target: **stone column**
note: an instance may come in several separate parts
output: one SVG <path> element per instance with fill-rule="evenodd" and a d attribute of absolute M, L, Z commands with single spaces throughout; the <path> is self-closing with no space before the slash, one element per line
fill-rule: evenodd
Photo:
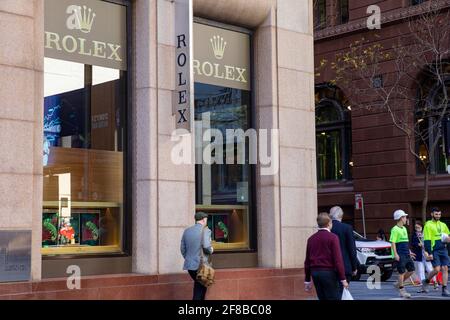
<path fill-rule="evenodd" d="M 168 0 L 137 0 L 134 5 L 135 52 L 134 61 L 136 76 L 135 80 L 134 143 L 134 184 L 133 255 L 133 268 L 134 272 L 154 274 L 177 273 L 182 271 L 183 262 L 179 249 L 182 232 L 189 225 L 194 223 L 193 219 L 195 208 L 195 174 L 194 165 L 175 165 L 171 159 L 171 151 L 176 142 L 171 142 L 171 135 L 175 128 L 175 117 L 172 113 L 172 97 L 175 86 L 175 44 L 174 21 L 174 3 Z"/>
<path fill-rule="evenodd" d="M 270 176 L 262 176 L 258 165 L 257 184 L 258 240 L 259 265 L 263 267 L 280 267 L 284 268 L 303 267 L 306 241 L 313 231 L 317 208 L 315 135 L 314 84 L 313 61 L 313 28 L 312 1 L 281 0 L 277 2 L 263 24 L 259 26 L 255 34 L 255 86 L 257 125 L 259 129 L 279 129 L 278 151 L 279 155 L 279 172 Z"/>
<path fill-rule="evenodd" d="M 0 112 L 0 230 L 27 230 L 32 231 L 32 239 L 31 276 L 32 280 L 41 280 L 41 269 L 42 207 L 43 165 L 42 161 L 43 149 L 43 79 L 44 31 L 43 24 L 44 16 L 42 0 L 2 0 L 0 4 L 0 28 L 2 32 L 0 38 L 0 97 L 2 97 L 2 105 Z"/>
<path fill-rule="evenodd" d="M 274 5 L 263 24 L 259 26 L 254 36 L 254 47 L 255 83 L 254 87 L 255 103 L 256 125 L 258 129 L 278 130 L 279 126 L 278 95 L 277 51 L 276 8 Z M 261 168 L 259 164 L 257 167 L 256 186 L 257 201 L 256 202 L 257 218 L 258 264 L 261 267 L 268 267 L 277 268 L 281 267 L 280 192 L 280 178 L 279 171 L 272 175 L 261 175 Z M 279 136 L 276 140 L 278 152 L 279 154 Z"/>
<path fill-rule="evenodd" d="M 156 274 L 158 270 L 158 212 L 157 203 L 158 199 L 157 186 L 157 85 L 156 69 L 157 65 L 156 32 L 156 0 L 138 0 L 133 3 L 133 41 L 134 45 L 133 68 L 135 76 L 133 80 L 133 148 L 132 152 L 133 156 L 133 226 L 132 230 L 133 260 L 133 271 L 139 273 Z"/>
<path fill-rule="evenodd" d="M 280 0 L 277 6 L 277 34 L 278 100 L 280 139 L 280 166 L 281 240 L 282 268 L 303 267 L 307 238 L 313 233 L 317 211 L 316 153 L 315 146 L 314 66 L 312 0 L 299 1 L 295 0 Z"/>
<path fill-rule="evenodd" d="M 171 141 L 171 135 L 175 128 L 175 117 L 172 113 L 172 102 L 176 79 L 175 74 L 175 53 L 176 39 L 174 27 L 175 6 L 171 0 L 157 0 L 157 7 L 157 60 L 157 81 L 158 127 L 157 131 L 158 139 L 158 168 L 157 172 L 158 194 L 158 231 L 159 239 L 158 243 L 159 257 L 158 262 L 159 266 L 158 273 L 162 274 L 169 273 L 182 273 L 183 259 L 180 253 L 180 242 L 183 231 L 187 226 L 194 224 L 195 202 L 195 167 L 193 163 L 178 165 L 174 164 L 171 158 L 171 150 L 178 142 Z M 194 153 L 194 135 L 192 127 L 191 140 L 192 138 L 191 152 Z"/>

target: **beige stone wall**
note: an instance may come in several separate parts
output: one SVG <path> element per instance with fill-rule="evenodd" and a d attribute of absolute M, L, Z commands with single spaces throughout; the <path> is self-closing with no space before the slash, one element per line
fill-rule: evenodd
<path fill-rule="evenodd" d="M 312 233 L 316 211 L 315 132 L 314 125 L 312 7 L 311 1 L 280 0 L 259 2 L 266 12 L 263 22 L 247 22 L 255 31 L 255 87 L 257 126 L 261 128 L 280 128 L 279 149 L 280 172 L 272 176 L 257 177 L 258 246 L 259 264 L 264 267 L 303 267 L 305 240 Z M 133 138 L 133 271 L 141 273 L 176 273 L 181 271 L 182 259 L 179 253 L 179 243 L 183 229 L 192 223 L 195 206 L 194 165 L 176 166 L 169 160 L 172 143 L 169 136 L 176 125 L 172 111 L 172 92 L 175 86 L 174 66 L 175 47 L 173 3 L 168 0 L 134 0 L 133 5 L 133 107 L 134 113 L 132 130 Z M 0 201 L 0 230 L 32 229 L 32 279 L 41 278 L 41 257 L 40 253 L 42 198 L 42 114 L 43 88 L 43 0 L 0 0 L 0 30 L 8 30 L 0 35 L 0 96 L 2 100 L 0 111 Z M 249 9 L 238 10 L 233 7 L 246 0 L 229 1 L 229 10 L 236 13 L 227 18 L 229 23 L 243 24 Z M 198 10 L 202 9 L 202 17 L 208 17 L 201 1 L 195 0 Z"/>
<path fill-rule="evenodd" d="M 137 0 L 134 4 L 135 48 L 134 63 L 136 72 L 135 81 L 135 113 L 133 134 L 134 138 L 134 185 L 133 254 L 133 271 L 145 273 L 176 273 L 182 270 L 183 261 L 179 251 L 181 235 L 185 227 L 192 224 L 195 207 L 195 172 L 194 165 L 174 165 L 170 157 L 172 146 L 177 143 L 171 141 L 171 135 L 175 127 L 175 118 L 172 114 L 172 93 L 175 88 L 175 54 L 174 9 L 173 2 L 166 0 Z"/>
<path fill-rule="evenodd" d="M 280 0 L 265 21 L 257 30 L 255 36 L 256 104 L 257 118 L 260 128 L 279 128 L 279 151 L 280 171 L 276 176 L 258 176 L 258 245 L 259 262 L 261 266 L 286 268 L 303 267 L 306 240 L 313 233 L 317 208 L 314 91 L 312 16 L 312 1 Z"/>
<path fill-rule="evenodd" d="M 32 230 L 32 280 L 38 280 L 41 276 L 41 257 L 40 253 L 41 237 L 42 193 L 42 171 L 43 113 L 42 109 L 43 97 L 43 53 L 44 49 L 43 38 L 43 0 L 1 0 L 0 5 L 0 95 L 1 102 L 0 119 L 0 230 Z"/>
<path fill-rule="evenodd" d="M 314 93 L 314 69 L 312 0 L 305 1 L 289 0 L 279 0 L 277 10 L 277 34 L 278 96 L 278 103 L 280 138 L 280 180 L 281 242 L 282 268 L 302 267 L 304 262 L 307 238 L 312 234 L 317 214 L 316 153 L 315 148 L 315 116 Z"/>
<path fill-rule="evenodd" d="M 263 129 L 280 128 L 278 143 L 280 170 L 277 174 L 270 176 L 257 175 L 258 253 L 260 267 L 303 267 L 306 239 L 312 234 L 315 223 L 317 202 L 316 197 L 315 136 L 312 20 L 312 1 L 283 0 L 275 1 L 249 1 L 242 0 L 226 1 L 228 13 L 218 18 L 219 7 L 209 8 L 208 1 L 194 0 L 195 15 L 233 24 L 245 25 L 254 29 L 255 88 L 257 127 Z M 174 13 L 173 3 L 168 0 L 137 0 L 134 7 L 135 17 L 135 89 L 134 150 L 135 158 L 134 191 L 135 199 L 133 226 L 134 268 L 135 272 L 154 273 L 175 273 L 181 271 L 182 259 L 179 253 L 179 243 L 183 229 L 193 223 L 192 218 L 195 207 L 195 191 L 194 166 L 176 166 L 170 162 L 170 151 L 174 143 L 170 141 L 170 135 L 175 128 L 175 121 L 172 115 L 172 93 L 175 81 Z M 249 19 L 253 9 L 255 19 Z M 221 6 L 226 2 L 218 1 Z"/>

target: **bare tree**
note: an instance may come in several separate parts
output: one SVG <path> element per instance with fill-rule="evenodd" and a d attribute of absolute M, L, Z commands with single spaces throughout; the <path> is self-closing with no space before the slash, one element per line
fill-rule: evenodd
<path fill-rule="evenodd" d="M 407 32 L 401 36 L 398 43 L 389 48 L 384 48 L 376 35 L 371 39 L 363 39 L 353 42 L 348 51 L 337 54 L 333 62 L 321 61 L 319 69 L 330 67 L 335 72 L 331 84 L 336 85 L 345 91 L 351 103 L 352 111 L 359 109 L 372 110 L 382 110 L 388 113 L 393 125 L 407 136 L 409 151 L 418 161 L 424 170 L 424 178 L 422 206 L 422 219 L 426 221 L 426 211 L 428 200 L 430 175 L 436 174 L 432 164 L 436 162 L 435 155 L 443 136 L 442 124 L 450 114 L 448 105 L 450 90 L 450 37 L 450 16 L 448 10 L 443 11 L 436 7 L 435 1 L 428 1 L 428 11 L 407 21 Z"/>

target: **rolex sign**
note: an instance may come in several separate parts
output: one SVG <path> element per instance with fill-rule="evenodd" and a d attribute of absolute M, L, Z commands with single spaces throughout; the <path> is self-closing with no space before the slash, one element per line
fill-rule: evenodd
<path fill-rule="evenodd" d="M 44 4 L 45 8 L 45 30 L 44 41 L 46 57 L 123 70 L 127 70 L 126 41 L 126 7 L 121 5 L 97 0 L 45 0 Z"/>
<path fill-rule="evenodd" d="M 246 90 L 250 90 L 251 81 L 250 62 L 250 35 L 243 33 L 210 26 L 199 23 L 194 23 L 194 52 L 193 69 L 195 82 L 203 83 L 232 88 Z"/>

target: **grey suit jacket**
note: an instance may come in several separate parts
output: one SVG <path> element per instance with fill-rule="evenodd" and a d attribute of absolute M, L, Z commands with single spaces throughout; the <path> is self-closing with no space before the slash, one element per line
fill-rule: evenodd
<path fill-rule="evenodd" d="M 185 260 L 183 266 L 183 270 L 197 270 L 200 265 L 200 256 L 201 240 L 202 224 L 196 223 L 195 225 L 188 228 L 184 231 L 181 241 L 181 245 L 180 247 L 181 253 Z M 203 246 L 204 258 L 204 263 L 208 264 L 208 257 L 213 251 L 211 244 L 211 230 L 206 227 L 204 234 Z"/>

